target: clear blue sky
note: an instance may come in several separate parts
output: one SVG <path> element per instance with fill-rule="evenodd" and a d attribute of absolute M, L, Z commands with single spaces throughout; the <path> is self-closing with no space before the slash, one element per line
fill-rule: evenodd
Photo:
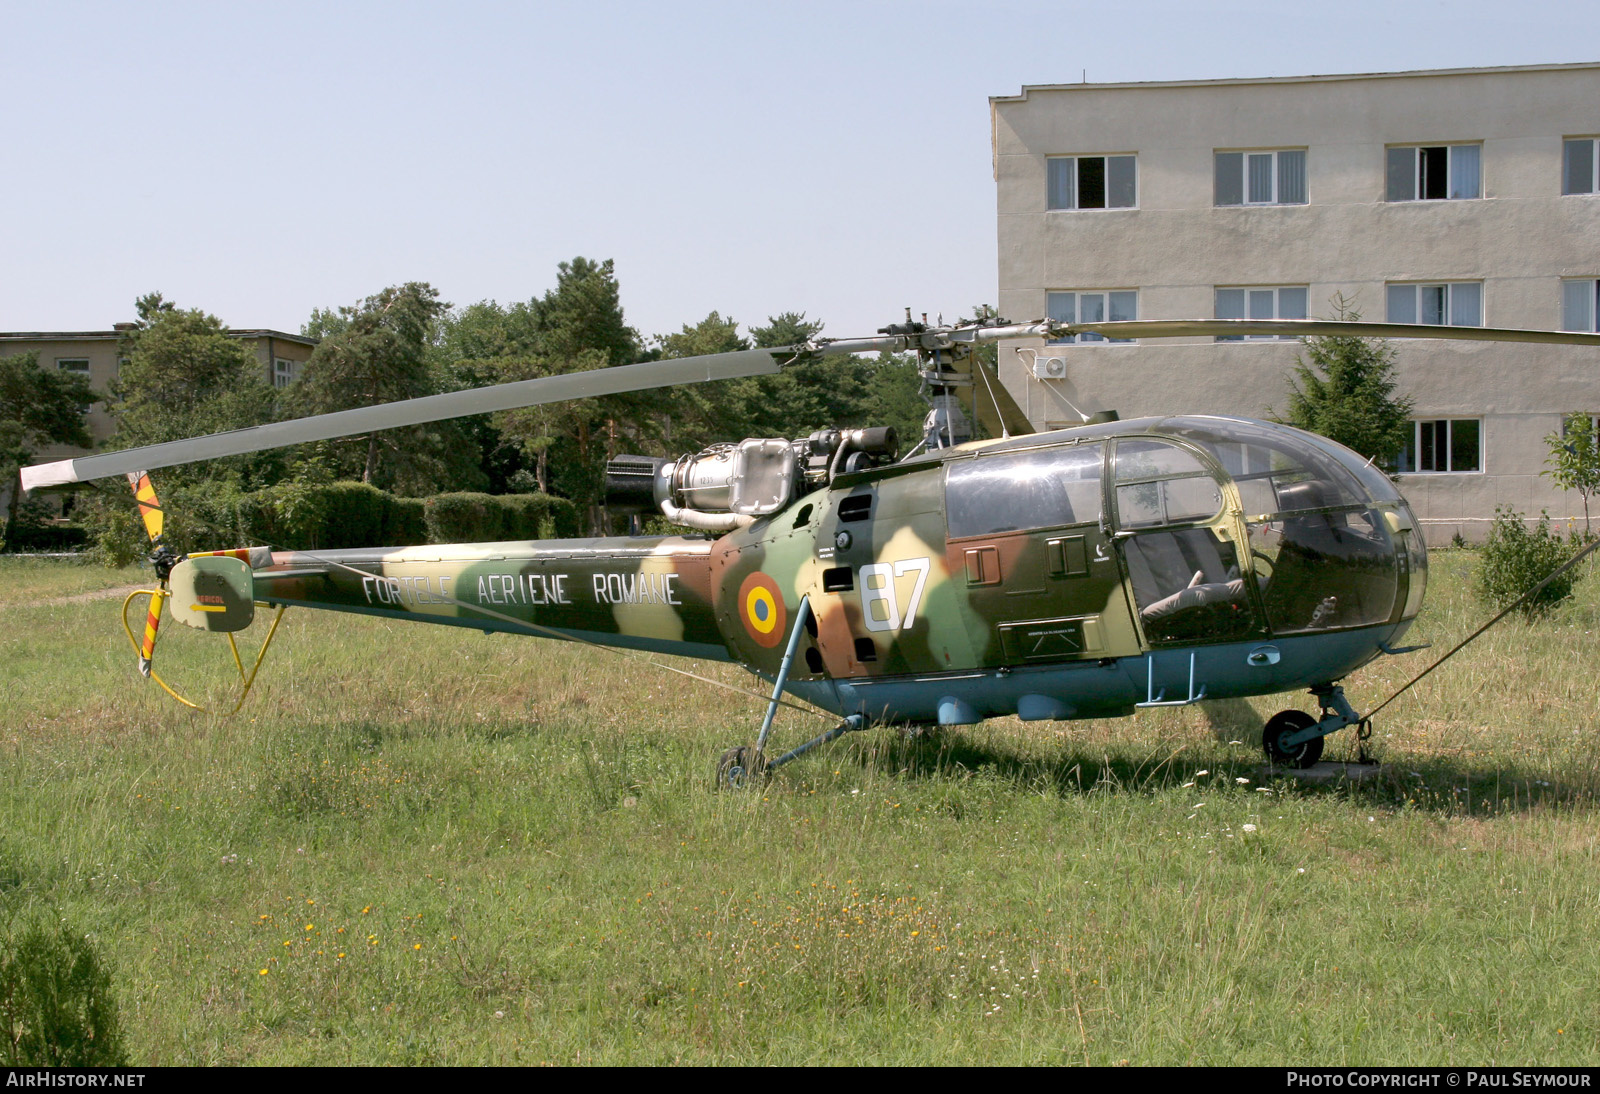
<path fill-rule="evenodd" d="M 615 259 L 628 320 L 647 336 L 678 329 L 715 309 L 748 325 L 785 310 L 805 311 L 837 336 L 869 332 L 910 306 L 950 317 L 997 294 L 988 97 L 1039 83 L 1241 77 L 1600 60 L 1594 0 L 1180 3 L 1163 0 L 1068 2 L 546 3 L 95 4 L 0 0 L 0 330 L 102 329 L 131 316 L 134 297 L 152 289 L 236 326 L 298 330 L 313 308 L 348 303 L 402 280 L 430 280 L 453 304 L 528 299 L 552 286 L 557 262 L 577 255 Z"/>

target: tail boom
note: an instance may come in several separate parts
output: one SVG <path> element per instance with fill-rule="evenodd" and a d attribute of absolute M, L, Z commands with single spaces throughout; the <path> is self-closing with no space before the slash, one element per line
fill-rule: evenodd
<path fill-rule="evenodd" d="M 634 537 L 420 546 L 403 548 L 271 553 L 270 559 L 252 559 L 254 594 L 258 601 L 570 640 L 719 660 L 732 660 L 715 618 L 710 569 L 711 541 L 678 537 Z"/>

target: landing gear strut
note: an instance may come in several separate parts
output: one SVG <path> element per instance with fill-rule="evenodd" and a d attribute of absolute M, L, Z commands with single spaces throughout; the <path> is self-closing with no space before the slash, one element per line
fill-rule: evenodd
<path fill-rule="evenodd" d="M 829 742 L 848 732 L 866 729 L 866 721 L 861 715 L 851 715 L 843 720 L 839 725 L 783 754 L 769 760 L 758 747 L 740 746 L 726 751 L 719 761 L 717 785 L 719 789 L 737 789 L 750 785 L 752 781 L 769 777 L 772 771 Z"/>
<path fill-rule="evenodd" d="M 1320 720 L 1301 711 L 1292 709 L 1279 712 L 1268 721 L 1263 731 L 1263 747 L 1269 762 L 1276 766 L 1307 769 L 1322 757 L 1324 736 L 1353 725 L 1357 727 L 1357 736 L 1361 743 L 1359 762 L 1370 762 L 1363 743 L 1371 736 L 1370 718 L 1361 718 L 1350 705 L 1340 684 L 1314 686 L 1310 692 L 1318 698 L 1322 716 Z"/>

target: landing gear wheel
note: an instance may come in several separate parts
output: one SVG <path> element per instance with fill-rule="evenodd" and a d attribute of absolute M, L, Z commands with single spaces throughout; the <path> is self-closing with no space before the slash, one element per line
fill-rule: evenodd
<path fill-rule="evenodd" d="M 1291 709 L 1279 712 L 1267 722 L 1263 732 L 1263 747 L 1270 763 L 1276 766 L 1298 768 L 1309 768 L 1319 760 L 1323 751 L 1324 737 L 1314 737 L 1295 746 L 1289 746 L 1285 742 L 1295 734 L 1316 724 L 1318 720 L 1305 712 Z"/>
<path fill-rule="evenodd" d="M 740 746 L 726 750 L 719 759 L 716 784 L 718 789 L 740 790 L 764 780 L 768 773 L 764 757 L 750 746 Z"/>

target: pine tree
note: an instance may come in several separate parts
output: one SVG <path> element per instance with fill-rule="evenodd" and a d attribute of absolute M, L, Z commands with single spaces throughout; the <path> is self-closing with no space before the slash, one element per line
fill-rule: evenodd
<path fill-rule="evenodd" d="M 1373 460 L 1378 465 L 1392 470 L 1412 435 L 1411 415 L 1413 399 L 1396 395 L 1395 348 L 1384 340 L 1345 336 L 1306 338 L 1306 360 L 1299 357 L 1290 385 L 1288 424 L 1328 437 Z M 1339 319 L 1358 321 L 1361 315 L 1349 309 L 1342 298 L 1334 298 Z"/>

